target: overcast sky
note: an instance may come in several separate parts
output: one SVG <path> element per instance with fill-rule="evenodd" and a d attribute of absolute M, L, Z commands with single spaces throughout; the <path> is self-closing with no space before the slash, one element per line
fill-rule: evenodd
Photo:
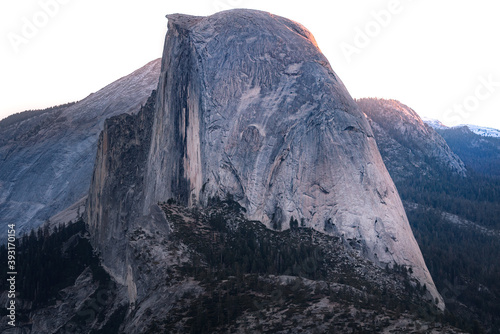
<path fill-rule="evenodd" d="M 321 49 L 354 98 L 375 97 L 396 99 L 411 107 L 420 115 L 439 119 L 450 125 L 465 123 L 500 128 L 500 3 L 494 0 L 439 0 L 334 0 L 330 1 L 220 0 L 191 1 L 151 0 L 2 0 L 0 4 L 0 118 L 27 109 L 38 109 L 81 99 L 152 60 L 161 56 L 167 24 L 165 15 L 169 13 L 183 13 L 197 15 L 208 15 L 218 11 L 237 7 L 259 9 L 290 18 L 306 26 L 314 35 Z"/>

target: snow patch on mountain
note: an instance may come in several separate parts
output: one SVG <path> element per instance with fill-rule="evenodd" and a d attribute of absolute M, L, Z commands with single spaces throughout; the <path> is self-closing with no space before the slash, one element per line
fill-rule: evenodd
<path fill-rule="evenodd" d="M 468 125 L 460 125 L 456 127 L 459 127 L 466 126 L 474 133 L 484 137 L 489 137 L 500 138 L 500 130 L 492 128 L 487 127 L 483 127 L 475 125 L 471 125 L 467 124 Z"/>
<path fill-rule="evenodd" d="M 469 124 L 461 124 L 453 127 L 449 127 L 440 122 L 439 120 L 435 119 L 422 117 L 422 120 L 427 124 L 433 128 L 441 130 L 444 129 L 456 128 L 467 127 L 471 131 L 476 134 L 485 137 L 489 137 L 500 138 L 500 130 L 493 128 Z"/>
<path fill-rule="evenodd" d="M 424 117 L 422 117 L 423 122 L 428 125 L 430 126 L 434 129 L 446 129 L 449 127 L 438 121 L 440 120 Z"/>

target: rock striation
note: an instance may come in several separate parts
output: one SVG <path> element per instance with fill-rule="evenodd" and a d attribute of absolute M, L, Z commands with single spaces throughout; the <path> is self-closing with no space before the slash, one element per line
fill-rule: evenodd
<path fill-rule="evenodd" d="M 106 120 L 98 142 L 96 161 L 87 202 L 87 220 L 94 244 L 108 261 L 103 265 L 111 267 L 110 273 L 119 283 L 126 285 L 127 278 L 130 273 L 128 261 L 123 261 L 128 252 L 126 240 L 127 231 L 131 228 L 135 218 L 141 216 L 142 210 L 141 201 L 145 187 L 143 183 L 148 152 L 151 140 L 151 133 L 156 92 L 154 90 L 147 102 L 136 115 L 123 114 Z M 121 259 L 116 261 L 111 259 Z"/>
<path fill-rule="evenodd" d="M 298 23 L 269 13 L 251 10 L 231 10 L 204 17 L 175 14 L 167 16 L 169 20 L 160 76 L 151 123 L 118 118 L 109 120 L 101 136 L 87 208 L 89 225 L 95 247 L 101 251 L 104 264 L 116 279 L 128 285 L 131 301 L 142 293 L 134 278 L 138 275 L 127 252 L 126 231 L 145 222 L 142 216 L 158 203 L 171 199 L 188 206 L 207 206 L 213 198 L 232 198 L 245 208 L 247 219 L 262 221 L 268 228 L 279 230 L 288 229 L 292 220 L 302 225 L 350 241 L 363 257 L 382 267 L 395 264 L 411 267 L 415 278 L 425 285 L 440 308 L 444 308 L 411 230 L 399 196 L 382 160 L 369 123 L 319 49 L 311 33 Z M 143 129 L 148 136 L 137 136 Z M 150 132 L 145 128 L 151 124 Z"/>

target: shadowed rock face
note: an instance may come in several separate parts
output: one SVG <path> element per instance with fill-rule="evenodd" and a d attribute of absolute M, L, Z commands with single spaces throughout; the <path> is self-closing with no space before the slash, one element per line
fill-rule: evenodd
<path fill-rule="evenodd" d="M 88 191 L 93 170 L 98 138 L 106 118 L 125 113 L 136 113 L 156 87 L 160 70 L 160 60 L 156 59 L 127 76 L 120 79 L 82 100 L 69 106 L 49 110 L 37 116 L 28 118 L 1 128 L 0 135 L 0 221 L 4 224 L 16 224 L 18 233 L 28 232 L 37 227 L 52 216 L 65 209 L 84 197 Z M 8 229 L 4 228 L 0 231 L 0 236 L 4 236 Z"/>
<path fill-rule="evenodd" d="M 312 35 L 298 23 L 264 12 L 249 10 L 232 10 L 205 17 L 170 15 L 151 133 L 151 140 L 145 167 L 141 204 L 144 215 L 153 204 L 172 198 L 189 205 L 197 203 L 206 205 L 211 197 L 224 197 L 230 194 L 246 209 L 248 218 L 263 221 L 269 228 L 286 229 L 292 216 L 302 224 L 322 232 L 358 241 L 359 250 L 365 257 L 382 266 L 394 263 L 412 267 L 414 274 L 444 306 L 436 290 L 409 225 L 398 194 L 380 156 L 368 122 L 318 48 Z M 115 228 L 118 220 L 101 221 L 94 213 L 96 208 L 89 205 L 89 223 L 95 235 Z M 127 260 L 109 256 L 103 251 L 105 264 L 125 281 Z M 90 195 L 103 187 L 93 184 Z M 108 204 L 124 208 L 119 202 Z M 96 164 L 96 171 L 103 167 Z"/>
<path fill-rule="evenodd" d="M 138 113 L 134 115 L 124 114 L 107 119 L 98 141 L 97 154 L 91 187 L 87 201 L 89 230 L 93 231 L 92 239 L 106 259 L 121 259 L 128 256 L 125 237 L 135 218 L 139 216 L 140 205 L 144 187 L 143 180 L 144 170 L 151 140 L 152 118 L 156 94 L 154 90 L 152 95 Z M 104 264 L 113 268 L 114 277 L 120 283 L 126 285 L 121 277 L 128 274 L 128 267 L 122 267 L 126 262 L 114 260 Z"/>

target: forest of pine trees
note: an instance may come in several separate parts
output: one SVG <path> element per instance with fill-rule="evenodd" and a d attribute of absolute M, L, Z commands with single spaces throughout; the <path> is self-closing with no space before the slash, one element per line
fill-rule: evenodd
<path fill-rule="evenodd" d="M 482 175 L 470 169 L 466 178 L 444 172 L 437 178 L 417 174 L 412 179 L 396 183 L 401 198 L 407 203 L 405 207 L 410 223 L 427 265 L 438 289 L 446 300 L 448 310 L 457 316 L 457 324 L 471 332 L 481 333 L 482 332 L 499 333 L 500 325 L 500 235 L 487 235 L 477 230 L 454 225 L 443 217 L 442 212 L 448 212 L 494 231 L 500 231 L 500 179 L 492 176 Z"/>
<path fill-rule="evenodd" d="M 107 275 L 103 272 L 88 240 L 83 237 L 85 232 L 85 223 L 80 219 L 78 222 L 56 227 L 51 232 L 46 226 L 20 238 L 17 242 L 17 253 L 18 273 L 17 290 L 19 294 L 19 298 L 32 301 L 34 307 L 46 305 L 62 289 L 73 284 L 75 280 L 88 265 L 92 268 L 95 279 L 105 279 Z M 0 266 L 7 267 L 5 262 L 7 258 L 5 244 L 0 249 Z M 0 291 L 6 290 L 6 274 L 3 270 L 0 274 Z"/>

